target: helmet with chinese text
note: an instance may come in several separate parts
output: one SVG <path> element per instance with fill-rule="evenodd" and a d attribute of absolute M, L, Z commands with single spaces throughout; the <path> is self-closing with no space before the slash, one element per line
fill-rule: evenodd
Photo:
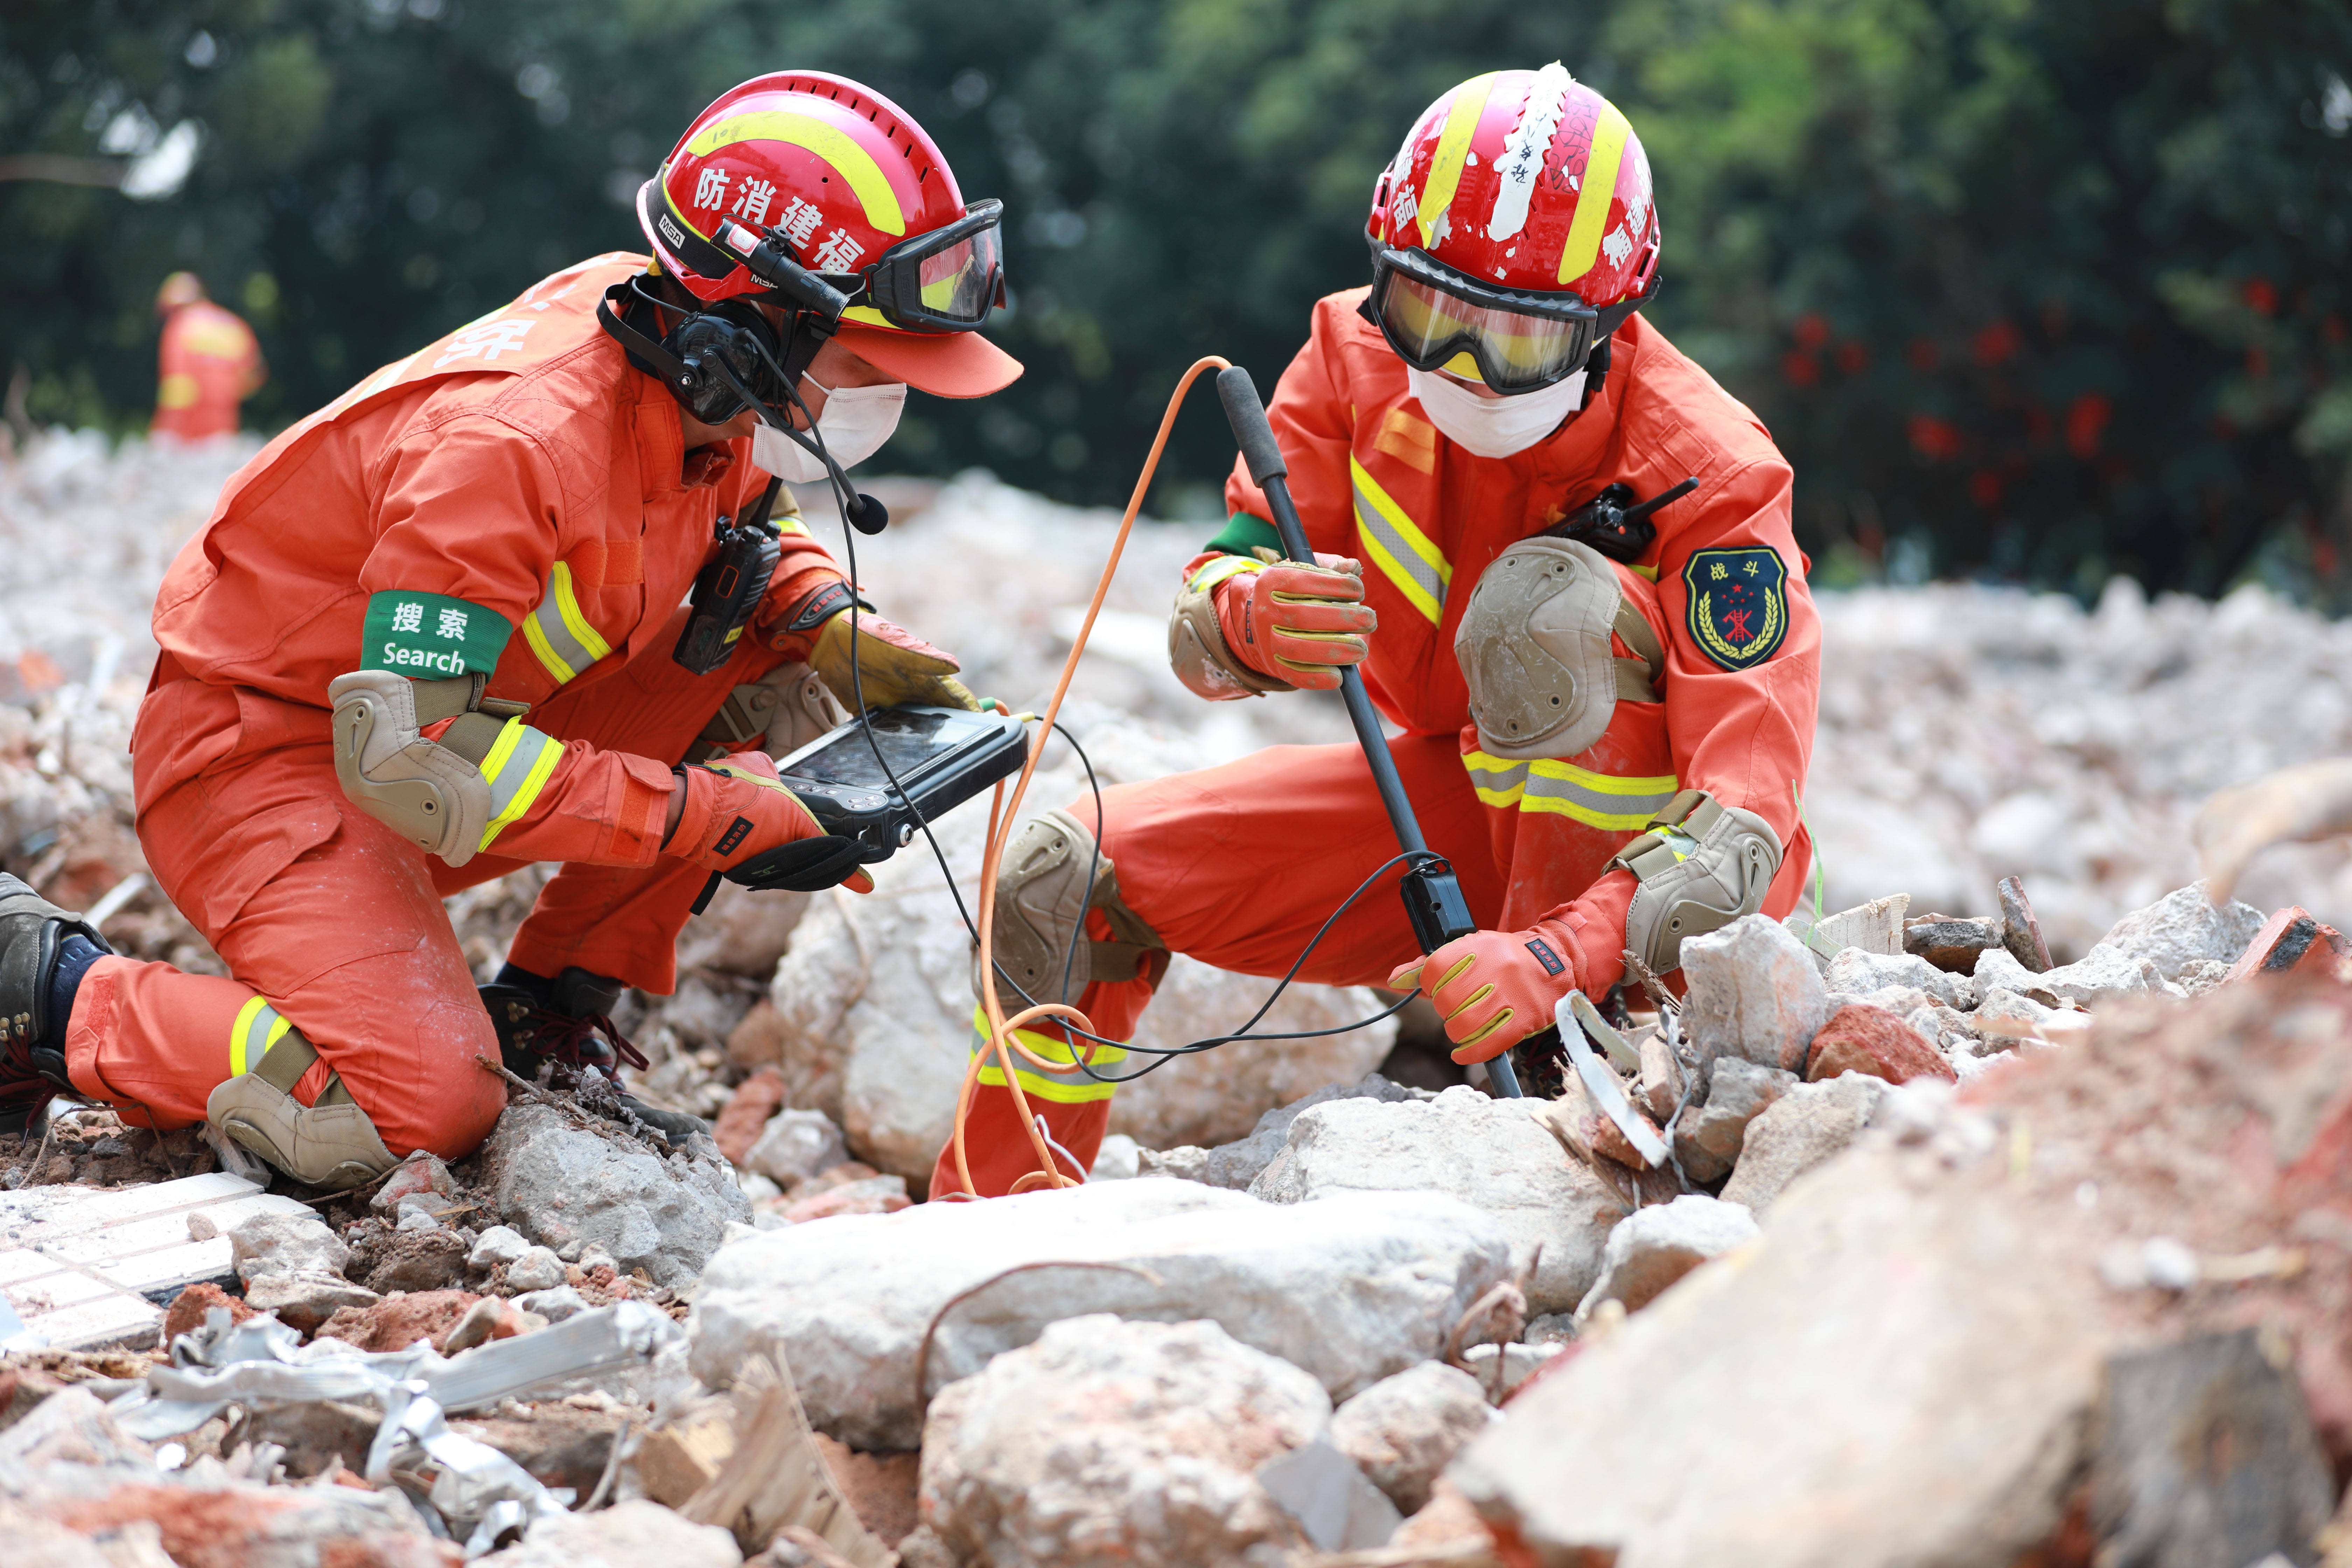
<path fill-rule="evenodd" d="M 1582 305 L 1601 310 L 1644 297 L 1654 284 L 1661 239 L 1646 155 L 1622 112 L 1554 61 L 1539 70 L 1505 70 L 1473 78 L 1439 98 L 1420 116 L 1377 184 L 1366 230 L 1374 245 L 1422 252 L 1450 272 L 1486 287 L 1533 294 L 1573 294 Z"/>
<path fill-rule="evenodd" d="M 690 123 L 638 205 L 641 223 L 662 270 L 706 303 L 766 291 L 767 286 L 739 263 L 713 275 L 692 265 L 689 256 L 714 268 L 720 259 L 709 246 L 723 219 L 786 237 L 800 265 L 823 274 L 856 274 L 891 247 L 962 218 L 967 211 L 953 174 L 931 137 L 890 101 L 851 79 L 808 70 L 761 76 L 725 92 Z M 852 308 L 844 321 L 896 331 L 877 310 Z M 664 232 L 669 224 L 688 232 L 674 237 Z"/>

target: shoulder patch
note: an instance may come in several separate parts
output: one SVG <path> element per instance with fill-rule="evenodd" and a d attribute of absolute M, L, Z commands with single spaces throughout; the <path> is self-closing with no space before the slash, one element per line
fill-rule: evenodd
<path fill-rule="evenodd" d="M 1790 621 L 1785 592 L 1785 568 L 1777 552 L 1766 546 L 1697 551 L 1688 560 L 1682 574 L 1688 592 L 1685 625 L 1694 642 L 1709 658 L 1727 670 L 1742 670 L 1770 658 L 1784 640 Z"/>

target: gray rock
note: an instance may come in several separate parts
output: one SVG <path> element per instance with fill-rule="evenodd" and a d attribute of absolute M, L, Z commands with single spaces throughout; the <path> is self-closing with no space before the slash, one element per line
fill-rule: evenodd
<path fill-rule="evenodd" d="M 932 1342 L 927 1380 L 929 1390 L 976 1372 L 996 1355 L 1034 1340 L 1046 1323 L 1087 1311 L 1160 1321 L 1213 1319 L 1236 1338 L 1309 1371 L 1338 1399 L 1440 1352 L 1446 1334 L 1478 1295 L 1510 1274 L 1510 1243 L 1495 1219 L 1456 1200 L 1427 1193 L 1349 1194 L 1284 1205 L 1184 1182 L 1132 1181 L 1084 1185 L 967 1205 L 935 1205 L 759 1233 L 730 1242 L 706 1269 L 691 1317 L 692 1371 L 718 1387 L 752 1353 L 787 1353 L 812 1423 L 864 1449 L 910 1449 L 919 1441 L 922 1403 L 913 1386 L 913 1362 L 928 1325 L 952 1297 L 985 1286 L 946 1315 Z M 1007 1271 L 1032 1262 L 1097 1265 Z"/>
<path fill-rule="evenodd" d="M 514 1304 L 525 1311 L 536 1313 L 551 1323 L 561 1321 L 588 1309 L 588 1304 L 576 1289 L 566 1283 L 555 1287 L 537 1289 L 514 1298 Z"/>
<path fill-rule="evenodd" d="M 1468 1374 L 1495 1404 L 1500 1404 L 1547 1363 L 1568 1349 L 1564 1342 L 1531 1342 L 1469 1346 L 1462 1354 Z"/>
<path fill-rule="evenodd" d="M 1540 1312 L 1570 1309 L 1592 1282 L 1609 1228 L 1624 1213 L 1624 1202 L 1580 1161 L 1569 1157 L 1557 1138 L 1534 1116 L 1538 1100 L 1494 1099 L 1466 1086 L 1456 1086 L 1428 1100 L 1339 1100 L 1307 1109 L 1292 1124 L 1284 1148 L 1249 1189 L 1254 1196 L 1286 1205 L 1340 1192 L 1433 1192 L 1460 1199 L 1491 1215 L 1511 1238 L 1515 1267 L 1542 1249 L 1526 1292 L 1530 1309 Z"/>
<path fill-rule="evenodd" d="M 1740 1159 L 1720 1196 L 1726 1203 L 1742 1205 L 1760 1216 L 1793 1179 L 1848 1148 L 1869 1124 L 1889 1087 L 1882 1079 L 1850 1072 L 1831 1079 L 1794 1087 L 1749 1124 Z"/>
<path fill-rule="evenodd" d="M 752 1170 L 787 1186 L 845 1163 L 850 1157 L 843 1131 L 828 1118 L 817 1110 L 785 1109 L 770 1119 L 746 1153 L 741 1163 Z"/>
<path fill-rule="evenodd" d="M 1429 1361 L 1382 1380 L 1341 1404 L 1332 1420 L 1331 1439 L 1405 1515 L 1415 1513 L 1429 1500 L 1432 1485 L 1457 1451 L 1497 1417 L 1475 1379 L 1440 1362 Z"/>
<path fill-rule="evenodd" d="M 1339 1100 L 1362 1098 L 1391 1104 L 1418 1099 L 1415 1091 L 1370 1072 L 1355 1083 L 1328 1085 L 1297 1100 L 1263 1113 L 1247 1138 L 1209 1149 L 1189 1144 L 1164 1151 L 1140 1150 L 1138 1173 L 1148 1176 L 1170 1176 L 1236 1191 L 1246 1191 L 1284 1146 L 1293 1121 L 1306 1110 Z"/>
<path fill-rule="evenodd" d="M 1653 1030 L 1640 1041 L 1641 1070 L 1635 1097 L 1662 1128 L 1671 1121 L 1686 1088 L 1686 1075 L 1663 1034 Z"/>
<path fill-rule="evenodd" d="M 2181 995 L 2179 989 L 2169 984 L 2153 962 L 2102 942 L 2074 963 L 2053 968 L 2036 977 L 2039 988 L 2081 1006 L 2093 1007 L 2102 1002 L 2143 994 Z"/>
<path fill-rule="evenodd" d="M 537 1291 L 553 1289 L 565 1283 L 567 1276 L 563 1263 L 553 1251 L 544 1247 L 531 1246 L 507 1266 L 505 1280 L 509 1287 L 520 1291 Z"/>
<path fill-rule="evenodd" d="M 1958 1010 L 1974 1005 L 1974 989 L 1966 977 L 1947 973 L 1919 956 L 1908 953 L 1884 955 L 1850 949 L 1839 954 L 1828 966 L 1826 984 L 1831 990 L 1854 993 L 1876 1001 L 1873 994 L 1893 986 L 1906 988 Z"/>
<path fill-rule="evenodd" d="M 2218 987 L 2226 980 L 2230 966 L 2217 961 L 2199 960 L 2184 964 L 2175 981 L 2191 997 L 2200 996 Z"/>
<path fill-rule="evenodd" d="M 1971 1026 L 1981 1041 L 2003 1043 L 2040 1038 L 2039 1026 L 2057 1011 L 2029 996 L 1997 987 L 1989 990 L 1970 1018 Z"/>
<path fill-rule="evenodd" d="M 1677 1122 L 1674 1132 L 1675 1154 L 1692 1182 L 1713 1183 L 1728 1173 L 1739 1157 L 1748 1125 L 1779 1098 L 1799 1085 L 1795 1074 L 1731 1057 L 1715 1064 L 1706 1101 L 1688 1107 Z"/>
<path fill-rule="evenodd" d="M 276 1270 L 255 1277 L 246 1287 L 245 1303 L 257 1311 L 275 1311 L 283 1321 L 305 1330 L 322 1322 L 341 1307 L 370 1307 L 383 1299 L 377 1292 L 353 1283 L 339 1274 L 321 1268 Z"/>
<path fill-rule="evenodd" d="M 2003 945 L 2003 929 L 1997 920 L 1928 917 L 1906 926 L 1900 950 L 1920 957 L 1940 969 L 1961 974 L 1971 974 L 1979 953 Z"/>
<path fill-rule="evenodd" d="M 1318 1438 L 1259 1465 L 1255 1475 L 1270 1498 L 1291 1517 L 1313 1546 L 1322 1552 L 1374 1550 L 1386 1545 L 1403 1520 L 1395 1507 L 1366 1477 L 1355 1462 L 1326 1438 Z"/>
<path fill-rule="evenodd" d="M 522 1257 L 532 1246 L 520 1233 L 500 1224 L 485 1229 L 477 1239 L 467 1257 L 468 1267 L 484 1271 L 499 1264 L 510 1264 Z"/>
<path fill-rule="evenodd" d="M 1738 919 L 1717 931 L 1685 940 L 1680 953 L 1688 992 L 1681 1016 L 1685 1033 L 1706 1058 L 1738 1057 L 1769 1067 L 1793 1070 L 1812 1037 L 1831 1014 L 1823 979 L 1802 944 L 1777 922 L 1759 913 Z"/>
<path fill-rule="evenodd" d="M 1638 1310 L 1700 1264 L 1754 1240 L 1760 1231 L 1747 1207 L 1700 1194 L 1685 1194 L 1666 1204 L 1644 1207 L 1620 1223 L 1611 1234 L 1604 1252 L 1601 1276 L 1580 1305 L 1576 1315 L 1581 1322 L 1604 1300 L 1619 1300 L 1629 1312 Z"/>
<path fill-rule="evenodd" d="M 404 1211 L 394 1227 L 397 1231 L 412 1233 L 432 1232 L 442 1228 L 439 1221 L 430 1212 L 415 1209 Z"/>
<path fill-rule="evenodd" d="M 2056 1531 L 2077 1472 L 2078 1436 L 2098 1392 L 2105 1341 L 2086 1270 L 2049 1261 L 2034 1250 L 2032 1216 L 1975 1184 L 1924 1192 L 1893 1149 L 1872 1149 L 1791 1190 L 1743 1268 L 1706 1269 L 1512 1402 L 1503 1420 L 1460 1455 L 1447 1475 L 1488 1521 L 1517 1532 L 1531 1563 L 1738 1563 L 1746 1568 L 1895 1568 L 1900 1564 L 1999 1565 L 2018 1562 Z M 1608 1463 L 1562 1463 L 1571 1455 L 1608 1455 Z"/>
<path fill-rule="evenodd" d="M 307 1270 L 338 1276 L 350 1261 L 350 1251 L 333 1229 L 314 1215 L 259 1214 L 239 1222 L 227 1232 L 236 1273 L 248 1285 L 262 1276 Z"/>
<path fill-rule="evenodd" d="M 1977 1055 L 1981 1046 L 1980 1036 L 1971 1021 L 1971 1015 L 1938 1005 L 1929 1004 L 1916 1008 L 1904 1016 L 1905 1022 L 1934 1045 L 1948 1058 Z"/>
<path fill-rule="evenodd" d="M 692 1522 L 661 1504 L 636 1498 L 593 1513 L 556 1514 L 535 1521 L 522 1542 L 476 1561 L 483 1568 L 735 1568 L 743 1559 L 733 1537 L 724 1529 Z"/>
<path fill-rule="evenodd" d="M 612 1139 L 576 1126 L 552 1106 L 509 1106 L 481 1149 L 482 1179 L 499 1212 L 517 1220 L 527 1237 L 561 1253 L 568 1246 L 602 1245 L 625 1271 L 643 1268 L 656 1284 L 677 1286 L 694 1278 L 717 1248 L 726 1222 L 750 1218 L 750 1204 L 734 1184 L 731 1168 L 705 1140 L 708 1156 L 674 1153 L 665 1160 L 639 1144 Z"/>
<path fill-rule="evenodd" d="M 944 1390 L 934 1402 L 922 1440 L 920 1513 L 959 1560 L 1012 1568 L 1195 1568 L 1201 1564 L 1263 1562 L 1309 1544 L 1298 1525 L 1269 1495 L 1256 1475 L 1262 1465 L 1321 1438 L 1330 1424 L 1330 1403 L 1317 1381 L 1284 1362 L 1235 1342 L 1213 1322 L 1138 1323 L 1098 1313 L 1054 1322 L 1032 1345 L 998 1356 L 985 1370 Z"/>
<path fill-rule="evenodd" d="M 2026 968 L 2007 948 L 1996 948 L 1979 953 L 1973 977 L 1979 1003 L 1998 989 L 2034 1000 L 2047 1006 L 2056 1006 L 2061 999 L 2042 984 L 2043 974 Z"/>
<path fill-rule="evenodd" d="M 1123 1134 L 1108 1134 L 1104 1139 L 1087 1175 L 1089 1181 L 1133 1179 L 1140 1174 L 1142 1151 L 1134 1140 Z"/>
<path fill-rule="evenodd" d="M 2189 964 L 2214 962 L 2227 967 L 2244 952 L 2263 922 L 2263 911 L 2237 900 L 2217 909 L 2210 900 L 2207 882 L 2200 881 L 2180 889 L 2116 921 L 2097 944 L 2153 963 L 2162 980 L 2179 982 Z"/>

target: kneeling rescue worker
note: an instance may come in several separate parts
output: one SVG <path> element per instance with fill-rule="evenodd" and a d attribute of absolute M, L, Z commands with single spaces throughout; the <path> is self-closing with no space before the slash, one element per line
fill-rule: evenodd
<path fill-rule="evenodd" d="M 1790 470 L 1761 424 L 1636 313 L 1657 286 L 1660 237 L 1646 157 L 1621 111 L 1556 65 L 1469 79 L 1426 110 L 1377 183 L 1368 224 L 1372 285 L 1325 298 L 1268 410 L 1317 564 L 1284 564 L 1267 502 L 1239 464 L 1227 486 L 1231 522 L 1187 568 L 1169 630 L 1175 672 L 1211 700 L 1339 685 L 1336 666 L 1360 664 L 1372 701 L 1403 732 L 1390 746 L 1430 847 L 1451 860 L 1481 930 L 1422 958 L 1393 896 L 1361 898 L 1313 951 L 1300 979 L 1427 991 L 1463 1063 L 1485 1061 L 1547 1026 L 1570 987 L 1600 997 L 1621 979 L 1627 949 L 1661 974 L 1677 968 L 1680 941 L 1748 913 L 1791 909 L 1810 858 L 1794 793 L 1805 777 L 1818 708 L 1818 624 L 1790 528 Z M 1080 1006 L 1104 1039 L 1129 1040 L 1173 952 L 1247 974 L 1279 975 L 1395 844 L 1360 752 L 1351 745 L 1278 747 L 1217 768 L 1105 791 L 1098 843 L 1091 798 L 1024 825 L 1007 849 L 998 884 L 994 941 L 1005 1013 L 1059 995 L 1072 935 Z M 979 1196 L 1044 1180 L 997 1064 L 989 1064 L 967 1121 L 966 1159 Z M 1098 1152 L 1112 1089 L 1075 1068 L 1048 1073 L 1015 1057 L 1022 1089 L 1079 1178 Z M 1696 489 L 1628 527 L 1586 505 L 1660 497 L 1690 478 Z M 1069 1061 L 1072 1047 L 1055 1026 L 1023 1039 L 1047 1060 Z M 932 1195 L 964 1192 L 950 1145 L 934 1167 Z M 1095 1046 L 1096 1072 L 1133 1072 L 1122 1048 Z"/>
<path fill-rule="evenodd" d="M 827 471 L 778 425 L 815 427 L 840 465 L 867 458 L 894 430 L 908 385 L 955 398 L 997 392 L 1022 368 L 974 331 L 1003 297 L 998 203 L 965 204 L 937 145 L 888 100 L 838 77 L 793 72 L 748 81 L 702 112 L 637 199 L 652 253 L 597 256 L 383 371 L 278 437 L 232 479 L 163 582 L 153 621 L 162 653 L 133 735 L 139 837 L 161 886 L 227 962 L 226 980 L 111 955 L 97 931 L 12 878 L 0 878 L 0 1111 L 22 1126 L 55 1089 L 75 1092 L 163 1131 L 205 1121 L 299 1181 L 335 1187 L 366 1180 L 411 1150 L 469 1152 L 499 1117 L 507 1089 L 477 1058 L 574 1074 L 635 1053 L 608 1025 L 621 986 L 671 991 L 677 935 L 713 873 L 741 873 L 825 836 L 768 760 L 844 719 L 854 658 L 866 701 L 972 704 L 943 653 L 868 614 L 850 631 L 851 588 L 781 488 Z M 558 861 L 494 986 L 478 989 L 440 900 L 533 861 Z M 775 566 L 696 672 L 681 656 L 688 592 L 721 552 L 720 528 L 768 521 Z M 852 862 L 822 854 L 800 883 L 869 885 Z M 803 310 L 813 272 L 851 303 Z M 637 1106 L 667 1131 L 701 1124 Z"/>

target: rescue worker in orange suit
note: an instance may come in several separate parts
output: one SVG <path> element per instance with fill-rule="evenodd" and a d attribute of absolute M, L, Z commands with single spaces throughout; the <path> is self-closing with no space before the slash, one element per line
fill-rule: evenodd
<path fill-rule="evenodd" d="M 1646 158 L 1622 114 L 1557 65 L 1472 79 L 1431 105 L 1378 180 L 1369 221 L 1373 283 L 1322 300 L 1268 410 L 1317 563 L 1283 565 L 1266 500 L 1238 465 L 1227 489 L 1231 522 L 1188 567 L 1171 621 L 1171 659 L 1189 688 L 1212 700 L 1337 686 L 1339 666 L 1360 667 L 1373 702 L 1402 732 L 1390 745 L 1427 840 L 1456 870 L 1480 931 L 1421 956 L 1391 879 L 1340 915 L 1298 972 L 1301 980 L 1426 991 L 1462 1064 L 1488 1060 L 1547 1025 L 1570 987 L 1601 998 L 1623 976 L 1628 949 L 1662 976 L 1678 968 L 1680 941 L 1748 913 L 1791 909 L 1811 854 L 1797 806 L 1816 724 L 1819 628 L 1790 527 L 1790 469 L 1759 421 L 1635 312 L 1657 286 L 1660 238 Z M 1104 1041 L 1128 1040 L 1173 951 L 1240 973 L 1277 977 L 1396 845 L 1360 752 L 1351 745 L 1276 747 L 1230 764 L 1104 792 L 1100 834 L 1090 797 L 1023 826 L 1003 861 L 993 926 L 1005 1012 L 1059 995 L 1066 956 L 1084 991 L 1074 998 Z M 951 1142 L 935 1165 L 931 1193 L 992 1195 L 1047 1180 L 993 1061 L 968 1114 L 962 1165 Z M 1076 1178 L 1087 1171 L 1108 1121 L 1111 1087 L 1076 1067 L 1050 1072 L 1015 1057 L 1021 1087 Z M 1696 489 L 1653 513 L 1654 531 L 1551 535 L 1614 484 L 1646 500 L 1692 477 Z M 1094 1045 L 1089 1069 L 1106 1079 L 1144 1066 L 1115 1045 Z M 1052 1025 L 1024 1041 L 1047 1060 L 1068 1061 L 1072 1047 Z"/>
<path fill-rule="evenodd" d="M 164 320 L 160 347 L 157 404 L 151 432 L 192 442 L 236 433 L 240 404 L 264 384 L 268 374 L 255 336 L 243 319 L 208 300 L 200 280 L 192 272 L 171 273 L 160 288 L 154 309 Z"/>
<path fill-rule="evenodd" d="M 226 980 L 110 955 L 87 923 L 0 877 L 0 1010 L 9 1020 L 0 1097 L 23 1120 L 53 1090 L 73 1092 L 163 1130 L 204 1121 L 304 1183 L 362 1182 L 415 1148 L 456 1158 L 488 1133 L 508 1091 L 477 1059 L 576 1074 L 614 1066 L 609 1012 L 621 986 L 672 990 L 675 939 L 714 872 L 761 887 L 869 886 L 847 840 L 825 835 L 769 760 L 844 718 L 831 698 L 974 705 L 946 655 L 868 613 L 852 632 L 845 575 L 800 521 L 781 481 L 824 479 L 816 437 L 841 466 L 867 458 L 895 428 L 908 385 L 958 398 L 1001 390 L 1022 368 L 975 331 L 1003 296 L 998 203 L 965 204 L 937 145 L 891 102 L 842 78 L 798 72 L 748 81 L 703 111 L 637 199 L 652 255 L 604 254 L 543 279 L 506 307 L 385 368 L 275 440 L 235 478 L 164 581 L 153 619 L 162 655 L 134 731 L 138 831 L 160 884 L 227 962 Z M 781 558 L 715 669 L 696 675 L 674 656 L 720 522 L 751 521 L 770 506 Z M 558 862 L 494 984 L 478 992 L 440 900 L 540 860 Z M 819 274 L 850 303 L 830 318 L 799 304 Z M 667 1131 L 701 1124 L 642 1107 Z"/>

